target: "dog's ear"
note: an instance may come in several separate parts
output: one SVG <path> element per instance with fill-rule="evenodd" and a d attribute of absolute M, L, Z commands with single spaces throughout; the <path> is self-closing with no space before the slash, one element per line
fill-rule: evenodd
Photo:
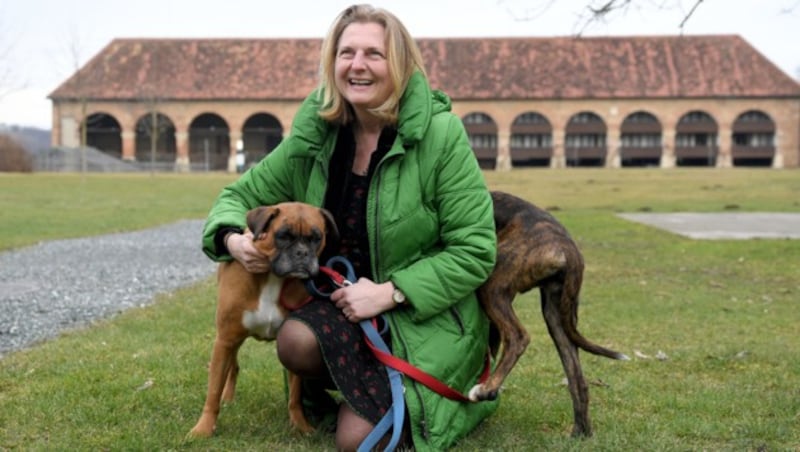
<path fill-rule="evenodd" d="M 336 224 L 335 220 L 331 212 L 326 209 L 320 207 L 320 212 L 325 220 L 326 228 L 326 234 L 327 236 L 326 241 L 330 241 L 334 243 L 338 242 L 340 238 L 338 228 Z"/>
<path fill-rule="evenodd" d="M 280 212 L 279 208 L 270 206 L 263 206 L 265 207 L 260 207 L 250 210 L 247 215 L 247 223 L 248 227 L 252 232 L 255 241 L 266 230 L 268 229 L 270 223 Z"/>

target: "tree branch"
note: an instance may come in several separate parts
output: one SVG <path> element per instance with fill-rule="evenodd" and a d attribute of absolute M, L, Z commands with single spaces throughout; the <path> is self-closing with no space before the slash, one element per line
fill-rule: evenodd
<path fill-rule="evenodd" d="M 680 31 L 681 29 L 681 34 L 683 34 L 683 32 L 684 26 L 691 17 L 697 8 L 703 1 L 704 0 L 696 0 L 695 4 L 693 6 L 688 13 L 681 22 L 679 26 Z"/>

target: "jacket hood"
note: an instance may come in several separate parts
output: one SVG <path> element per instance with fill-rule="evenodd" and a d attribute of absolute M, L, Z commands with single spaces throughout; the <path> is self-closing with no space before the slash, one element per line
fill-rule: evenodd
<path fill-rule="evenodd" d="M 451 110 L 451 100 L 446 94 L 438 90 L 432 90 L 422 72 L 415 72 L 410 79 L 407 87 L 401 99 L 398 120 L 398 134 L 404 145 L 413 145 L 420 141 L 429 127 L 433 115 Z"/>

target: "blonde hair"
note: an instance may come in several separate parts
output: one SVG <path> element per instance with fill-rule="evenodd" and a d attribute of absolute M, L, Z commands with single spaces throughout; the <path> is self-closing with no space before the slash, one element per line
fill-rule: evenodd
<path fill-rule="evenodd" d="M 425 75 L 424 65 L 420 50 L 406 28 L 395 15 L 383 9 L 364 4 L 349 6 L 337 17 L 323 42 L 321 52 L 319 93 L 321 102 L 319 114 L 324 120 L 339 124 L 348 124 L 355 118 L 352 108 L 335 86 L 335 66 L 339 41 L 346 27 L 354 23 L 377 23 L 385 29 L 386 58 L 393 88 L 389 98 L 381 105 L 369 111 L 374 115 L 387 123 L 396 124 L 400 100 L 413 73 L 418 71 Z"/>

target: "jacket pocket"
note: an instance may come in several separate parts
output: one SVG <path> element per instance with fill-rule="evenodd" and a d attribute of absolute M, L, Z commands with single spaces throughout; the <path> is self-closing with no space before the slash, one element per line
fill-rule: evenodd
<path fill-rule="evenodd" d="M 458 310 L 456 306 L 449 307 L 449 310 L 451 315 L 456 323 L 461 336 L 463 337 L 466 331 L 464 322 L 463 318 L 461 314 Z"/>

